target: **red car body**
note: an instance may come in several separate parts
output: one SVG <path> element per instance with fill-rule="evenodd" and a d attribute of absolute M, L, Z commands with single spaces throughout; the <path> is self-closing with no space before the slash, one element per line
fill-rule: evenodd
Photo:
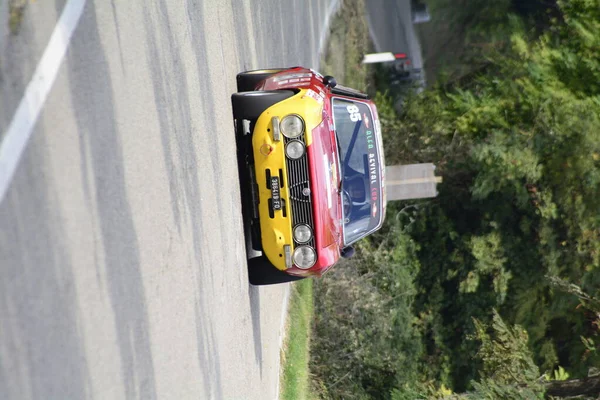
<path fill-rule="evenodd" d="M 310 195 L 315 250 L 317 254 L 316 262 L 309 268 L 300 268 L 296 265 L 287 265 L 283 270 L 290 275 L 306 277 L 314 275 L 319 276 L 336 263 L 345 249 L 355 241 L 379 228 L 382 224 L 385 212 L 385 191 L 384 182 L 385 164 L 383 160 L 382 140 L 376 106 L 366 95 L 355 90 L 332 84 L 331 80 L 312 70 L 300 67 L 283 70 L 267 77 L 254 87 L 255 91 L 271 91 L 294 90 L 294 96 L 281 102 L 280 108 L 285 103 L 290 113 L 296 113 L 304 118 L 306 126 L 306 156 L 308 164 Z M 344 161 L 340 149 L 341 142 L 339 129 L 336 137 L 336 120 L 340 124 L 344 114 L 344 106 L 348 111 L 348 116 L 358 120 L 350 142 L 357 144 L 359 138 L 370 153 L 362 155 L 363 174 L 367 173 L 364 184 L 365 199 L 361 206 L 362 212 L 367 211 L 373 215 L 368 217 L 368 227 L 362 236 L 345 235 L 344 224 L 350 220 L 345 217 L 344 198 L 352 199 L 349 194 L 345 198 L 342 192 L 345 188 Z M 313 110 L 312 106 L 307 107 L 306 102 L 307 98 L 311 100 L 310 104 L 320 108 L 320 116 L 312 117 L 301 115 L 306 110 Z M 265 158 L 256 147 L 266 145 L 254 137 L 254 155 Z M 292 188 L 288 188 L 288 200 L 293 208 L 296 200 L 292 192 Z M 269 134 L 260 130 L 258 123 L 253 134 L 256 136 Z M 263 176 L 263 171 L 257 162 L 255 177 Z M 265 141 L 271 150 L 275 146 L 266 135 Z M 261 216 L 261 223 L 270 223 L 269 219 Z M 277 262 L 277 256 L 269 256 L 270 260 Z M 334 117 L 334 106 L 338 111 L 338 117 Z M 349 153 L 353 153 L 353 147 L 348 147 Z M 263 230 L 262 241 L 267 236 Z M 369 160 L 369 172 L 367 172 L 367 160 Z M 260 201 L 268 200 L 261 197 Z M 296 104 L 299 111 L 295 111 Z"/>

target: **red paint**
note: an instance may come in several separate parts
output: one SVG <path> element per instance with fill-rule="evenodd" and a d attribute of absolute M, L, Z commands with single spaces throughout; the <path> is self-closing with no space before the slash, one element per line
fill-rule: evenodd
<path fill-rule="evenodd" d="M 258 86 L 256 90 L 271 90 L 305 88 L 313 91 L 313 96 L 323 99 L 323 120 L 312 132 L 312 144 L 307 147 L 311 184 L 311 193 L 313 205 L 314 230 L 316 246 L 318 257 L 316 264 L 308 270 L 311 275 L 320 275 L 337 262 L 340 257 L 340 251 L 343 245 L 342 216 L 342 202 L 338 189 L 342 178 L 334 129 L 331 105 L 331 90 L 323 84 L 322 75 L 302 67 L 294 67 L 281 72 L 268 78 Z M 374 121 L 378 119 L 376 108 L 370 100 L 360 100 L 370 105 Z M 294 267 L 286 271 L 292 274 L 305 275 L 306 271 Z M 310 77 L 292 77 L 293 74 L 310 74 Z"/>

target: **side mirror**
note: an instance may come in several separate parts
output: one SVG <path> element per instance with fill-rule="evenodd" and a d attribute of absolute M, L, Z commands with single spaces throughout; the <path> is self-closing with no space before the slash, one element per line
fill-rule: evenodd
<path fill-rule="evenodd" d="M 331 76 L 328 75 L 323 77 L 323 83 L 327 86 L 331 88 L 334 88 L 337 84 L 337 83 L 336 79 L 332 76 Z"/>
<path fill-rule="evenodd" d="M 350 246 L 349 246 L 342 248 L 340 252 L 341 257 L 346 258 L 350 258 L 355 255 L 355 251 L 354 247 Z"/>

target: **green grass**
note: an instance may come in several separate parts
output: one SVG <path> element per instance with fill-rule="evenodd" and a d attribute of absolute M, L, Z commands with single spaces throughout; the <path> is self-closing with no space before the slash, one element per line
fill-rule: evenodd
<path fill-rule="evenodd" d="M 340 9 L 332 19 L 326 48 L 321 63 L 321 73 L 334 76 L 340 84 L 363 91 L 368 91 L 368 70 L 366 66 L 361 64 L 364 54 L 372 51 L 373 46 L 370 40 L 366 15 L 365 0 L 345 0 Z"/>
<path fill-rule="evenodd" d="M 313 297 L 313 279 L 306 279 L 291 285 L 291 294 L 288 319 L 287 337 L 282 356 L 283 363 L 281 393 L 281 400 L 302 400 L 315 398 L 310 391 L 309 368 L 308 370 L 311 327 L 314 312 Z"/>
<path fill-rule="evenodd" d="M 19 32 L 22 22 L 24 15 L 25 8 L 27 4 L 27 0 L 9 0 L 9 29 L 11 34 L 15 35 Z"/>

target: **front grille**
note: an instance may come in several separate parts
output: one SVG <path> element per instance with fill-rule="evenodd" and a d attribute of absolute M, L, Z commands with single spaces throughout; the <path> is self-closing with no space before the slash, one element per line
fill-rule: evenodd
<path fill-rule="evenodd" d="M 314 223 L 312 211 L 312 198 L 307 156 L 305 155 L 299 159 L 293 160 L 286 157 L 286 163 L 288 176 L 287 183 L 290 195 L 292 221 L 292 225 L 305 224 L 313 229 L 313 237 L 309 242 L 304 244 L 315 248 L 314 229 Z M 284 136 L 284 142 L 286 145 L 290 140 Z"/>

